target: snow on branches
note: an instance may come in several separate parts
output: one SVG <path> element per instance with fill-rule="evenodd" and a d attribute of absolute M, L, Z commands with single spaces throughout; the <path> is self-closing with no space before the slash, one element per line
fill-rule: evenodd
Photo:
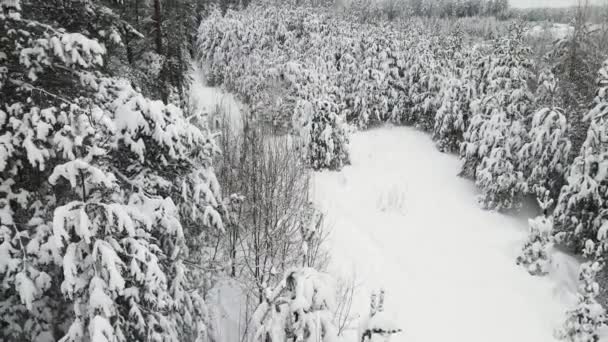
<path fill-rule="evenodd" d="M 0 339 L 14 340 L 109 341 L 156 340 L 203 340 L 208 335 L 204 302 L 193 279 L 197 271 L 189 268 L 184 261 L 190 256 L 190 235 L 195 234 L 182 224 L 184 209 L 202 212 L 196 226 L 222 230 L 221 218 L 217 211 L 219 191 L 210 160 L 217 151 L 213 137 L 195 116 L 187 118 L 180 108 L 146 98 L 126 81 L 105 76 L 98 67 L 103 64 L 104 45 L 91 38 L 30 19 L 0 17 L 0 37 L 10 43 L 0 46 L 0 70 L 10 69 L 10 73 L 1 72 L 0 127 L 0 297 L 4 298 L 0 305 Z M 48 82 L 48 73 L 53 73 L 60 83 Z"/>
<path fill-rule="evenodd" d="M 487 77 L 482 81 L 488 85 L 479 99 L 472 104 L 473 114 L 470 125 L 464 136 L 465 140 L 461 147 L 461 155 L 465 161 L 463 172 L 475 177 L 476 183 L 482 190 L 481 203 L 485 208 L 503 210 L 519 207 L 522 196 L 526 190 L 526 185 L 522 170 L 522 164 L 518 154 L 528 137 L 525 120 L 530 114 L 532 103 L 532 95 L 528 89 L 527 82 L 530 76 L 530 62 L 528 58 L 529 49 L 523 45 L 523 28 L 516 25 L 511 28 L 509 36 L 497 41 L 489 59 Z"/>
<path fill-rule="evenodd" d="M 311 166 L 315 169 L 322 169 L 324 168 L 338 170 L 350 162 L 347 148 L 348 144 L 348 128 L 338 112 L 338 108 L 336 104 L 330 101 L 319 101 L 314 105 L 315 110 L 309 124 L 311 127 L 310 132 L 308 152 L 308 159 Z"/>
<path fill-rule="evenodd" d="M 265 300 L 256 310 L 253 320 L 257 328 L 254 338 L 255 341 L 276 342 L 282 342 L 290 339 L 295 341 L 310 342 L 316 341 L 331 342 L 338 341 L 337 330 L 333 322 L 333 310 L 335 303 L 335 292 L 333 282 L 328 275 L 319 272 L 311 268 L 301 268 L 288 271 L 283 279 L 275 289 L 266 289 L 265 294 Z"/>
<path fill-rule="evenodd" d="M 533 114 L 531 126 L 529 132 L 529 141 L 524 144 L 519 154 L 522 164 L 529 192 L 540 198 L 544 195 L 546 191 L 550 191 L 551 197 L 556 199 L 563 184 L 563 180 L 569 164 L 569 158 L 572 144 L 569 138 L 569 126 L 564 112 L 560 107 L 551 106 L 541 108 Z M 537 91 L 539 99 L 550 97 L 547 101 L 554 102 L 554 97 L 556 86 L 556 81 L 550 72 L 546 71 L 541 74 L 539 81 L 540 85 Z"/>
<path fill-rule="evenodd" d="M 450 75 L 442 88 L 441 98 L 441 104 L 435 115 L 435 122 L 433 132 L 433 137 L 437 142 L 437 146 L 441 151 L 452 152 L 457 152 L 460 148 L 460 144 L 463 140 L 464 133 L 468 127 L 470 116 L 470 104 L 476 95 L 475 85 L 472 79 L 468 77 L 461 78 L 456 75 Z"/>
<path fill-rule="evenodd" d="M 393 321 L 384 310 L 385 293 L 383 289 L 381 289 L 378 296 L 378 298 L 374 292 L 371 296 L 369 316 L 363 319 L 359 330 L 360 341 L 365 342 L 386 342 L 390 341 L 391 336 L 402 331 L 397 327 Z"/>
<path fill-rule="evenodd" d="M 459 35 L 445 39 L 436 34 L 428 39 L 423 34 L 429 34 L 422 24 L 414 22 L 387 27 L 351 22 L 347 17 L 306 7 L 292 8 L 260 6 L 254 4 L 243 11 L 229 12 L 224 16 L 214 13 L 202 23 L 199 29 L 199 60 L 207 67 L 209 81 L 214 84 L 220 84 L 239 95 L 262 121 L 289 126 L 296 116 L 299 120 L 306 103 L 308 115 L 318 121 L 321 116 L 326 116 L 322 121 L 333 122 L 336 115 L 344 122 L 363 128 L 386 122 L 411 124 L 429 131 L 436 127 L 438 139 L 445 139 L 451 145 L 457 145 L 468 122 L 468 106 L 473 86 L 468 80 L 453 96 L 441 90 L 448 74 L 462 75 L 462 66 L 469 64 L 476 54 L 458 54 L 458 63 L 450 64 L 449 59 L 463 48 Z M 344 151 L 332 155 L 331 144 L 324 143 L 329 132 L 325 128 L 307 127 L 311 152 L 317 159 L 309 159 L 314 168 L 338 168 L 347 163 L 348 130 L 332 123 L 333 145 L 335 151 Z M 435 125 L 436 111 L 443 105 L 441 124 Z M 331 108 L 329 116 L 325 105 L 328 101 Z M 296 129 L 301 125 L 291 125 L 290 129 Z M 331 163 L 325 158 L 331 154 Z"/>
<path fill-rule="evenodd" d="M 545 214 L 528 220 L 529 226 L 529 232 L 528 239 L 525 243 L 520 254 L 516 259 L 516 263 L 522 266 L 532 275 L 544 275 L 548 273 L 551 262 L 550 250 L 553 243 L 553 224 L 552 217 L 547 215 L 547 209 L 553 202 L 547 190 L 542 201 L 539 196 L 538 202 Z"/>
<path fill-rule="evenodd" d="M 554 214 L 556 224 L 561 237 L 565 239 L 579 250 L 584 249 L 584 243 L 589 239 L 596 242 L 598 230 L 606 218 L 606 202 L 608 195 L 606 188 L 606 175 L 608 171 L 608 119 L 606 115 L 608 111 L 608 61 L 598 74 L 598 89 L 592 106 L 586 118 L 590 123 L 586 139 L 579 154 L 571 165 L 566 184 L 561 190 L 559 198 Z"/>
<path fill-rule="evenodd" d="M 606 324 L 606 316 L 605 309 L 597 302 L 596 298 L 599 293 L 599 286 L 596 280 L 597 273 L 601 270 L 602 265 L 597 261 L 590 261 L 581 265 L 579 275 L 579 291 L 577 295 L 577 302 L 576 307 L 567 312 L 567 318 L 563 327 L 556 332 L 556 336 L 561 339 L 573 342 L 595 342 L 599 341 L 599 334 L 598 329 Z"/>

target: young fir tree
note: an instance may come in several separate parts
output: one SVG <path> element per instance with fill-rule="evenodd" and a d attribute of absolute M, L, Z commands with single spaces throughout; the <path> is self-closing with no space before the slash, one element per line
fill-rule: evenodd
<path fill-rule="evenodd" d="M 498 41 L 494 49 L 487 77 L 488 87 L 484 96 L 473 104 L 473 116 L 461 148 L 461 154 L 465 160 L 465 167 L 477 164 L 475 171 L 476 184 L 483 191 L 480 201 L 485 208 L 502 210 L 519 207 L 522 195 L 526 189 L 518 153 L 528 138 L 524 120 L 529 116 L 532 99 L 527 83 L 530 73 L 529 49 L 523 45 L 523 27 L 516 25 L 511 28 L 509 36 Z"/>
<path fill-rule="evenodd" d="M 590 121 L 586 139 L 579 154 L 571 165 L 567 180 L 567 184 L 562 188 L 554 214 L 554 219 L 560 237 L 580 251 L 584 246 L 584 242 L 589 239 L 596 241 L 598 229 L 606 215 L 606 210 L 608 195 L 606 188 L 606 175 L 608 171 L 608 116 L 608 60 L 599 72 L 597 93 L 586 119 Z"/>
<path fill-rule="evenodd" d="M 598 261 L 591 261 L 582 264 L 580 268 L 579 279 L 579 291 L 577 296 L 578 300 L 575 308 L 567 312 L 567 318 L 562 328 L 556 334 L 560 339 L 572 342 L 597 342 L 600 340 L 598 329 L 606 324 L 605 309 L 598 303 L 596 298 L 599 293 L 599 286 L 595 279 L 602 266 Z"/>
<path fill-rule="evenodd" d="M 528 238 L 520 254 L 516 259 L 516 263 L 522 266 L 532 275 L 543 275 L 547 274 L 551 261 L 549 252 L 552 245 L 552 231 L 553 225 L 552 218 L 546 214 L 553 201 L 549 196 L 549 191 L 547 191 L 542 200 L 538 198 L 539 205 L 545 214 L 529 220 L 529 233 Z"/>
<path fill-rule="evenodd" d="M 408 83 L 408 96 L 411 102 L 408 111 L 405 116 L 405 122 L 413 125 L 427 131 L 431 131 L 435 125 L 434 122 L 435 113 L 441 104 L 440 90 L 443 80 L 443 69 L 439 62 L 431 50 L 431 46 L 434 42 L 428 39 L 422 39 L 416 46 L 416 53 L 413 58 L 413 61 L 408 72 L 409 76 Z"/>
<path fill-rule="evenodd" d="M 529 192 L 540 198 L 545 195 L 546 191 L 550 191 L 551 197 L 556 199 L 563 184 L 572 145 L 568 137 L 568 125 L 567 118 L 562 109 L 555 105 L 556 99 L 557 83 L 552 73 L 544 70 L 539 77 L 539 87 L 537 91 L 538 102 L 548 104 L 533 114 L 531 126 L 529 132 L 529 140 L 522 148 L 519 154 L 522 164 Z"/>
<path fill-rule="evenodd" d="M 435 117 L 435 124 L 433 132 L 433 138 L 437 141 L 437 145 L 441 151 L 452 152 L 460 151 L 460 145 L 463 140 L 463 136 L 470 119 L 470 104 L 472 99 L 477 95 L 472 81 L 468 76 L 468 70 L 464 70 L 465 75 L 460 77 L 456 74 L 452 75 L 444 84 L 442 88 L 442 98 L 441 105 L 437 111 Z"/>
<path fill-rule="evenodd" d="M 579 150 L 585 139 L 585 135 L 589 122 L 582 119 L 588 108 L 588 104 L 594 96 L 595 86 L 594 81 L 597 70 L 601 67 L 604 56 L 602 56 L 602 48 L 598 45 L 597 34 L 593 32 L 592 25 L 589 24 L 590 18 L 590 8 L 587 1 L 579 1 L 577 6 L 574 10 L 574 17 L 570 24 L 572 31 L 555 41 L 549 55 L 553 63 L 552 70 L 560 80 L 559 95 L 563 107 L 569 116 L 568 118 L 571 125 L 571 138 L 575 151 Z"/>
<path fill-rule="evenodd" d="M 187 119 L 180 108 L 146 98 L 132 88 L 128 81 L 105 76 L 102 68 L 107 46 L 78 32 L 69 32 L 57 26 L 57 21 L 42 22 L 35 12 L 18 12 L 0 16 L 0 87 L 0 194 L 0 277 L 2 284 L 0 288 L 0 339 L 32 341 L 132 341 L 136 340 L 203 341 L 208 335 L 205 305 L 196 280 L 198 271 L 185 263 L 192 255 L 188 241 L 195 233 L 182 223 L 181 209 L 186 206 L 193 217 L 199 215 L 195 226 L 222 228 L 220 217 L 216 210 L 218 190 L 209 160 L 216 149 L 211 133 L 193 125 L 194 117 Z"/>
<path fill-rule="evenodd" d="M 310 127 L 310 137 L 308 149 L 308 160 L 311 166 L 316 170 L 324 168 L 339 170 L 345 165 L 350 163 L 349 159 L 348 146 L 349 141 L 347 124 L 345 123 L 337 105 L 332 100 L 319 100 L 315 102 L 313 113 L 309 123 Z"/>

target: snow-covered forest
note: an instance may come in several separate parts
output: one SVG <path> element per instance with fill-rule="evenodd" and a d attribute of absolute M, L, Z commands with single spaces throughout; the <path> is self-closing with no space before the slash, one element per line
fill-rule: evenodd
<path fill-rule="evenodd" d="M 531 341 L 608 342 L 608 111 L 608 7 L 584 2 L 567 9 L 515 9 L 503 0 L 0 0 L 0 341 L 125 342 L 133 341 L 228 342 Z"/>

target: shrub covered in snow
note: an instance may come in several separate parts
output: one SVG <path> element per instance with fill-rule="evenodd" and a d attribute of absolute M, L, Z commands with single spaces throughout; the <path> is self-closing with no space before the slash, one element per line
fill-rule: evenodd
<path fill-rule="evenodd" d="M 257 329 L 253 340 L 268 342 L 300 341 L 305 342 L 333 342 L 338 340 L 336 327 L 333 322 L 333 310 L 335 303 L 335 291 L 332 279 L 327 275 L 310 268 L 301 268 L 288 271 L 283 279 L 276 288 L 265 291 L 265 300 L 254 313 L 253 322 Z"/>
<path fill-rule="evenodd" d="M 372 292 L 370 304 L 370 313 L 366 318 L 362 320 L 359 333 L 359 341 L 364 342 L 386 342 L 390 341 L 391 336 L 401 331 L 401 329 L 397 327 L 391 318 L 385 313 L 384 308 L 385 292 L 381 289 L 378 298 L 375 293 Z"/>

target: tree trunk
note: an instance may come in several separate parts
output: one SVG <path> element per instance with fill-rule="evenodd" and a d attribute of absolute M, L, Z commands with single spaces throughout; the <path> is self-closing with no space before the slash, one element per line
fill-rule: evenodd
<path fill-rule="evenodd" d="M 162 28 L 161 5 L 161 0 L 154 0 L 154 18 L 153 18 L 155 22 L 155 36 L 156 52 L 160 55 L 162 55 Z"/>
<path fill-rule="evenodd" d="M 139 1 L 141 0 L 136 0 L 135 3 L 135 12 L 136 28 L 139 32 L 140 28 L 139 13 Z"/>
<path fill-rule="evenodd" d="M 130 33 L 126 28 L 125 31 L 125 45 L 128 63 L 132 66 L 134 62 L 133 49 L 130 43 Z"/>
<path fill-rule="evenodd" d="M 233 237 L 234 240 L 232 242 L 231 250 L 230 254 L 231 258 L 231 277 L 235 278 L 236 276 L 236 237 Z"/>

